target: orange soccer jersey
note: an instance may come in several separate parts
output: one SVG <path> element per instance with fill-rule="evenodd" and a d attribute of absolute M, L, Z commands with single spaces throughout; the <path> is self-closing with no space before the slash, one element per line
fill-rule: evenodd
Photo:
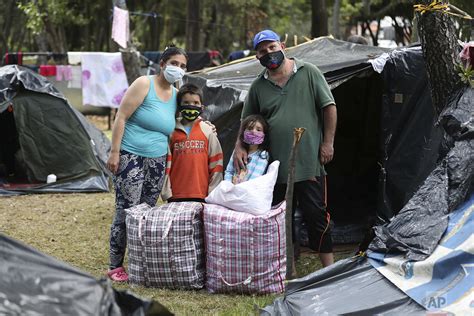
<path fill-rule="evenodd" d="M 179 120 L 178 120 L 170 141 L 170 151 L 167 160 L 166 178 L 162 194 L 162 200 L 192 198 L 203 199 L 219 184 L 223 176 L 223 156 L 221 147 L 216 135 L 212 131 L 211 127 L 201 121 L 196 121 L 188 135 Z"/>

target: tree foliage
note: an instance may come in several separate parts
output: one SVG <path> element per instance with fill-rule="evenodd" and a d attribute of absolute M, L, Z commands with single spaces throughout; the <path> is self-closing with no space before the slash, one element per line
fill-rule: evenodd
<path fill-rule="evenodd" d="M 37 34 L 41 32 L 45 26 L 46 23 L 51 23 L 58 26 L 65 24 L 84 25 L 90 22 L 90 18 L 85 17 L 85 14 L 80 10 L 79 5 L 81 3 L 71 3 L 71 1 L 65 0 L 48 1 L 46 0 L 39 0 L 35 1 L 22 1 L 18 3 L 18 8 L 24 12 L 27 18 L 26 27 L 31 30 L 32 30 L 33 34 Z"/>
<path fill-rule="evenodd" d="M 358 35 L 368 36 L 372 37 L 372 41 L 376 46 L 380 27 L 380 19 L 388 16 L 392 18 L 392 23 L 395 33 L 395 40 L 398 45 L 409 45 L 413 38 L 413 26 L 414 14 L 413 5 L 423 2 L 422 0 L 365 0 L 361 1 L 347 0 L 339 0 L 339 19 L 336 25 L 333 21 L 332 25 L 345 28 L 345 32 L 343 35 L 338 32 L 337 37 L 344 39 L 348 37 L 351 32 L 358 32 Z M 457 19 L 456 25 L 460 38 L 464 40 L 468 40 L 471 34 L 472 28 L 469 20 L 461 19 Z M 450 3 L 472 15 L 474 12 L 474 1 L 470 0 L 452 0 Z M 377 31 L 371 33 L 369 27 L 374 21 L 378 22 Z M 336 8 L 331 11 L 331 16 L 333 16 Z M 330 4 L 331 6 L 337 1 L 333 0 Z M 336 28 L 333 26 L 331 32 Z M 354 30 L 357 25 L 359 27 Z"/>

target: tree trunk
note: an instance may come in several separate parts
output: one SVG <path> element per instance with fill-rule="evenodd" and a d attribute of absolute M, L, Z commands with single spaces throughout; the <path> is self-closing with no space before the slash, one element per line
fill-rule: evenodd
<path fill-rule="evenodd" d="M 0 30 L 1 34 L 0 36 L 2 44 L 0 48 L 0 55 L 1 53 L 0 59 L 2 58 L 9 48 L 11 30 L 14 25 L 13 26 L 14 21 L 13 20 L 14 16 L 15 2 L 11 1 L 8 4 L 8 8 L 4 8 L 3 23 Z M 11 51 L 11 46 L 10 49 Z"/>
<path fill-rule="evenodd" d="M 459 52 L 455 26 L 454 22 L 450 16 L 440 11 L 428 11 L 423 14 L 417 13 L 417 23 L 419 36 L 427 69 L 428 78 L 430 83 L 432 100 L 435 110 L 439 115 L 448 102 L 450 98 L 454 93 L 462 84 L 455 68 L 456 58 Z M 424 0 L 419 2 L 427 5 L 431 3 L 431 0 Z M 447 1 L 442 2 L 447 4 Z"/>
<path fill-rule="evenodd" d="M 170 5 L 164 5 L 162 10 L 163 14 L 163 27 L 162 25 L 163 31 L 163 35 L 165 47 L 171 44 L 172 38 L 173 38 L 172 29 L 172 25 L 171 14 L 172 16 L 171 9 L 172 9 Z"/>
<path fill-rule="evenodd" d="M 158 15 L 150 19 L 150 26 L 151 32 L 150 37 L 151 35 L 151 41 L 150 45 L 149 50 L 154 51 L 159 50 L 160 44 L 160 31 L 161 33 L 160 21 L 161 17 L 162 16 Z M 160 2 L 158 1 L 159 2 L 155 2 L 151 8 L 153 12 L 160 12 Z"/>
<path fill-rule="evenodd" d="M 398 44 L 396 45 L 401 44 L 402 46 L 406 46 L 410 44 L 411 36 L 411 26 L 407 25 L 407 23 L 403 20 L 401 24 L 398 23 L 395 16 L 391 15 L 390 17 L 392 18 L 393 22 L 392 24 L 395 30 L 395 42 Z"/>
<path fill-rule="evenodd" d="M 135 81 L 141 75 L 140 70 L 140 60 L 136 53 L 136 51 L 134 47 L 129 47 L 124 51 L 122 51 L 122 59 L 123 61 L 126 74 L 129 85 Z"/>
<path fill-rule="evenodd" d="M 66 53 L 67 51 L 66 46 L 67 48 L 66 40 L 63 36 L 64 31 L 64 27 L 62 25 L 58 25 L 52 22 L 48 15 L 48 9 L 44 3 L 36 3 L 36 5 L 38 12 L 42 17 L 42 21 L 44 25 L 44 30 L 48 44 L 53 53 Z M 66 57 L 55 60 L 60 63 L 64 63 L 66 61 Z"/>
<path fill-rule="evenodd" d="M 163 27 L 163 18 L 161 15 L 155 19 L 154 25 L 155 29 L 154 34 L 157 34 L 154 36 L 155 42 L 155 43 L 152 48 L 152 50 L 160 50 L 161 40 L 161 35 Z"/>
<path fill-rule="evenodd" d="M 373 32 L 371 28 L 371 20 L 368 19 L 366 22 L 367 28 L 372 39 L 373 45 L 374 46 L 378 46 L 378 37 L 380 29 L 380 17 L 377 21 L 377 29 L 375 35 Z M 364 32 L 363 33 L 364 35 Z"/>
<path fill-rule="evenodd" d="M 215 2 L 211 4 L 210 11 L 210 15 L 208 23 L 207 21 L 207 26 L 205 26 L 204 36 L 204 46 L 205 48 L 214 47 L 214 42 L 216 41 L 212 41 L 210 40 L 214 37 L 212 36 L 219 37 L 219 35 L 216 36 L 214 32 L 218 31 L 217 32 L 217 35 L 221 33 L 219 28 L 217 28 L 214 26 L 217 22 L 217 15 L 219 4 Z"/>
<path fill-rule="evenodd" d="M 367 19 L 370 15 L 370 0 L 364 0 L 363 3 L 363 10 L 364 18 Z"/>
<path fill-rule="evenodd" d="M 3 44 L 0 47 L 0 58 L 4 58 L 3 57 L 7 51 L 8 47 L 8 43 L 7 39 L 1 31 L 0 33 L 0 42 Z"/>
<path fill-rule="evenodd" d="M 25 36 L 27 32 L 26 28 L 19 28 L 14 38 L 15 38 L 15 40 L 16 46 L 14 46 L 16 51 L 20 51 L 22 49 L 24 41 Z"/>
<path fill-rule="evenodd" d="M 328 36 L 328 19 L 325 0 L 312 0 L 312 25 L 311 34 L 313 38 L 324 36 Z"/>
<path fill-rule="evenodd" d="M 334 1 L 333 10 L 333 34 L 335 38 L 339 39 L 341 38 L 340 33 L 340 28 L 339 21 L 341 0 L 336 0 Z"/>
<path fill-rule="evenodd" d="M 48 49 L 47 36 L 45 32 L 41 32 L 41 33 L 35 36 L 35 40 L 38 47 L 38 51 L 41 52 L 48 52 Z M 40 65 L 47 64 L 47 56 L 43 55 L 39 55 L 37 59 L 37 65 Z"/>
<path fill-rule="evenodd" d="M 97 47 L 96 45 L 101 42 L 100 41 L 100 35 L 99 38 L 97 38 L 95 42 L 88 40 L 85 41 L 85 47 L 86 51 L 91 51 L 91 44 L 95 46 L 95 51 Z M 83 27 L 84 35 L 83 35 L 85 39 L 89 39 L 91 35 L 90 36 L 91 24 L 93 23 L 88 23 L 84 26 Z M 85 9 L 87 16 L 91 16 L 91 11 L 88 1 L 83 4 L 85 5 Z M 101 27 L 98 34 L 100 34 L 104 31 Z"/>
<path fill-rule="evenodd" d="M 186 33 L 186 49 L 189 51 L 196 51 L 200 50 L 200 15 L 201 17 L 200 10 L 200 0 L 187 0 L 187 10 Z"/>

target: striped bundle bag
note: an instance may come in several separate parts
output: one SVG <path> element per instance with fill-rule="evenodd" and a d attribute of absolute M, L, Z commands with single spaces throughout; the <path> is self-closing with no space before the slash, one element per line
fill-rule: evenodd
<path fill-rule="evenodd" d="M 257 216 L 247 213 L 234 211 L 218 205 L 204 204 L 204 220 L 206 248 L 206 268 L 207 276 L 206 287 L 210 293 L 246 293 L 257 294 L 280 293 L 284 291 L 284 283 L 286 270 L 285 206 L 284 202 L 263 215 Z"/>
<path fill-rule="evenodd" d="M 147 286 L 172 288 L 177 289 L 199 289 L 204 286 L 205 274 L 205 259 L 202 214 L 203 207 L 201 203 L 193 202 L 167 203 L 161 206 L 152 208 L 145 203 L 126 210 L 127 214 L 126 220 L 128 248 L 128 267 L 129 279 L 131 283 Z"/>

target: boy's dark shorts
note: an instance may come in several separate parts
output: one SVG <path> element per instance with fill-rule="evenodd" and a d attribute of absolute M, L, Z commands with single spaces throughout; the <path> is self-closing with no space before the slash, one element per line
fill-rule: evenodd
<path fill-rule="evenodd" d="M 315 177 L 315 180 L 308 180 L 294 183 L 293 202 L 293 215 L 297 206 L 302 211 L 304 220 L 307 224 L 309 241 L 309 247 L 313 250 L 319 253 L 330 253 L 333 251 L 330 227 L 330 215 L 326 208 L 326 181 L 325 176 Z M 272 205 L 276 205 L 285 199 L 286 189 L 286 184 L 282 184 L 276 183 L 274 190 Z"/>

